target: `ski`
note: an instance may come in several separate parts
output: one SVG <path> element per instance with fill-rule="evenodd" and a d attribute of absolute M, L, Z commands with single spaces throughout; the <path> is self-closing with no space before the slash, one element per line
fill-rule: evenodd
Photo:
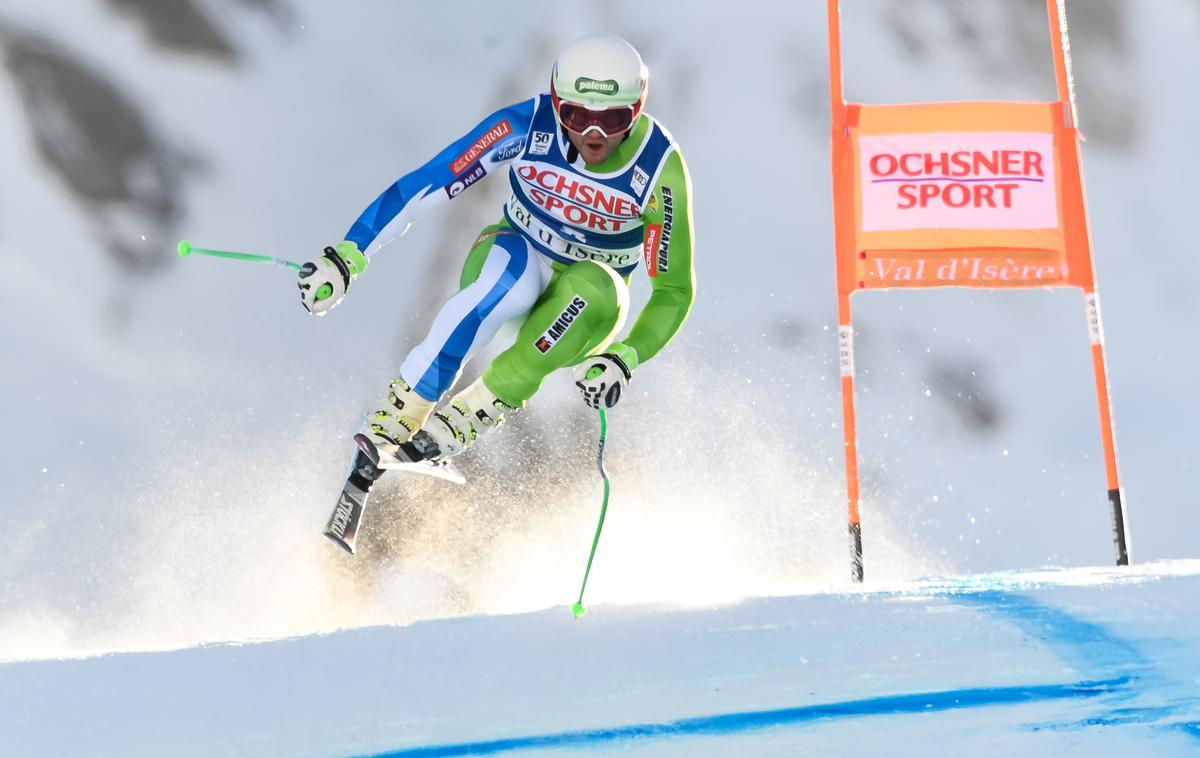
<path fill-rule="evenodd" d="M 355 435 L 355 441 L 358 445 L 343 487 L 324 533 L 330 539 L 352 555 L 356 553 L 355 543 L 366 508 L 371 487 L 387 470 L 396 470 L 436 477 L 460 485 L 465 484 L 465 476 L 447 460 L 436 461 L 428 460 L 425 453 L 429 448 L 419 432 L 414 441 L 398 445 L 376 444 L 362 434 Z"/>
<path fill-rule="evenodd" d="M 384 473 L 363 450 L 356 450 L 342 490 L 323 534 L 352 555 L 356 553 L 355 543 L 371 487 Z"/>

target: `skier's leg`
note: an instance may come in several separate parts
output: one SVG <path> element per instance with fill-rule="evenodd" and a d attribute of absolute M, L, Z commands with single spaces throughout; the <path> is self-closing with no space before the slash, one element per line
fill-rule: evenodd
<path fill-rule="evenodd" d="M 496 237 L 502 234 L 511 234 L 513 230 L 505 220 L 500 223 L 486 227 L 480 232 L 464 260 L 463 267 L 460 273 L 459 290 L 465 289 L 478 279 Z"/>
<path fill-rule="evenodd" d="M 524 323 L 514 344 L 495 359 L 484 372 L 483 381 L 508 405 L 519 408 L 536 393 L 545 377 L 557 369 L 575 364 L 608 345 L 623 325 L 628 311 L 628 287 L 611 267 L 595 261 L 584 261 L 572 265 L 553 280 Z"/>
<path fill-rule="evenodd" d="M 628 290 L 623 280 L 609 267 L 597 262 L 585 261 L 571 265 L 554 277 L 520 328 L 515 344 L 501 353 L 475 382 L 457 394 L 445 409 L 434 414 L 424 429 L 425 434 L 420 440 L 434 444 L 433 457 L 441 459 L 457 455 L 472 443 L 478 435 L 499 425 L 505 413 L 520 407 L 536 392 L 544 378 L 556 369 L 577 363 L 609 343 L 623 324 L 628 307 Z"/>
<path fill-rule="evenodd" d="M 399 378 L 391 383 L 388 399 L 384 407 L 369 420 L 366 432 L 375 440 L 392 444 L 405 442 L 424 425 L 437 402 L 456 380 L 465 362 L 489 342 L 504 322 L 528 312 L 537 301 L 549 278 L 549 270 L 530 250 L 524 239 L 514 232 L 500 230 L 490 236 L 481 235 L 470 255 L 463 277 L 465 283 L 469 273 L 472 280 L 445 304 L 437 316 L 427 337 L 409 353 L 402 364 Z M 472 262 L 480 260 L 478 272 L 470 271 Z"/>

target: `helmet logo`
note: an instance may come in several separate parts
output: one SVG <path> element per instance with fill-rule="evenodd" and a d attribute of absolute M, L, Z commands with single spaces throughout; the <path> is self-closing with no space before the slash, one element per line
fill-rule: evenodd
<path fill-rule="evenodd" d="M 608 95 L 614 95 L 618 93 L 619 89 L 618 82 L 612 79 L 604 80 L 597 80 L 587 77 L 578 77 L 575 82 L 575 89 L 579 92 L 596 92 Z"/>

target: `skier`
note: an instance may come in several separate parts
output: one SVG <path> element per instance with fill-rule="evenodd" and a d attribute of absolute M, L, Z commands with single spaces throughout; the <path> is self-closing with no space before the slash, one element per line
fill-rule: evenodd
<path fill-rule="evenodd" d="M 507 165 L 511 191 L 500 222 L 482 230 L 465 260 L 459 291 L 440 309 L 426 338 L 407 355 L 382 408 L 372 415 L 357 440 L 375 464 L 383 448 L 402 460 L 444 460 L 459 453 L 531 398 L 551 371 L 576 364 L 576 383 L 589 407 L 613 408 L 638 366 L 654 356 L 674 337 L 689 313 L 694 293 L 689 175 L 678 146 L 666 129 L 644 112 L 649 72 L 634 47 L 611 34 L 580 38 L 561 52 L 553 69 L 550 91 L 497 111 L 425 164 L 388 187 L 357 219 L 343 241 L 303 267 L 298 280 L 303 307 L 320 317 L 339 303 L 379 245 L 404 232 L 419 213 L 460 196 L 485 177 Z M 503 322 L 523 318 L 515 343 L 495 358 L 479 379 L 455 395 L 441 411 L 434 409 L 458 378 L 465 363 L 492 339 Z M 650 299 L 623 341 L 613 342 L 628 312 L 627 279 L 642 257 L 653 288 Z"/>

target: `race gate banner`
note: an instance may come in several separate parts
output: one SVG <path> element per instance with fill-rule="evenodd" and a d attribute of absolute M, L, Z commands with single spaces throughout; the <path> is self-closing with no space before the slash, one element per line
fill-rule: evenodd
<path fill-rule="evenodd" d="M 1083 292 L 1117 565 L 1129 564 L 1124 495 L 1119 478 L 1103 336 L 1085 204 L 1075 103 L 1070 69 L 1065 0 L 1046 0 L 1045 7 L 1057 97 L 1054 102 L 1012 102 L 986 101 L 877 105 L 846 102 L 843 81 L 840 0 L 826 0 L 829 62 L 832 185 L 843 440 L 852 577 L 861 583 L 864 575 L 855 391 L 854 330 L 851 301 L 856 292 L 897 288 L 973 287 L 988 288 L 1079 287 Z"/>
<path fill-rule="evenodd" d="M 843 238 L 838 255 L 853 258 L 842 262 L 839 272 L 853 272 L 840 286 L 843 290 L 950 286 L 998 288 L 1061 286 L 1071 284 L 1072 264 L 1084 255 L 1083 269 L 1091 268 L 1086 242 L 1073 252 L 1067 224 L 1073 214 L 1082 214 L 1082 193 L 1076 172 L 1064 178 L 1061 144 L 1074 145 L 1074 134 L 1065 133 L 1061 106 L 1056 103 L 967 102 L 908 105 L 849 105 L 846 150 L 835 171 L 835 203 L 840 203 L 853 238 Z"/>

